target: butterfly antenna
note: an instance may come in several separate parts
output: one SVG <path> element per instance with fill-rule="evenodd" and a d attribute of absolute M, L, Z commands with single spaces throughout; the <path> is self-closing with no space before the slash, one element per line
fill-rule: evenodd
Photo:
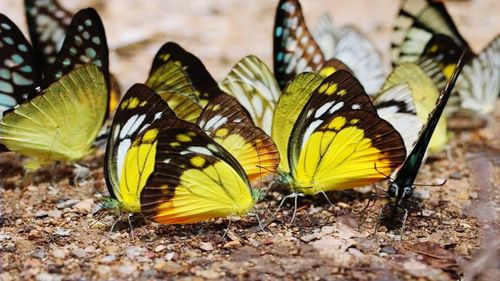
<path fill-rule="evenodd" d="M 431 187 L 436 186 L 442 186 L 446 184 L 447 183 L 447 179 L 445 179 L 442 183 L 436 184 L 413 184 L 413 186 L 427 186 Z"/>

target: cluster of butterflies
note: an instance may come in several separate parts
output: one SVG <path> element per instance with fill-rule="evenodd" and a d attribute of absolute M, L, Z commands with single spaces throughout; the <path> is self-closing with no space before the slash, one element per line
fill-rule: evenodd
<path fill-rule="evenodd" d="M 256 56 L 247 56 L 237 63 L 220 83 L 216 81 L 197 57 L 173 42 L 165 43 L 155 56 L 147 82 L 133 85 L 121 98 L 118 85 L 109 71 L 108 50 L 102 20 L 93 8 L 81 10 L 73 16 L 54 0 L 24 0 L 32 45 L 12 21 L 0 13 L 0 148 L 31 157 L 26 167 L 35 168 L 55 161 L 71 163 L 91 153 L 102 128 L 108 129 L 104 166 L 105 179 L 111 195 L 100 207 L 128 213 L 140 213 L 157 223 L 172 224 L 193 223 L 213 218 L 247 214 L 264 195 L 262 185 L 265 179 L 287 187 L 294 194 L 311 195 L 368 185 L 389 178 L 388 195 L 394 198 L 395 209 L 412 195 L 414 182 L 428 147 L 431 153 L 444 149 L 448 139 L 444 109 L 449 99 L 456 100 L 447 114 L 459 112 L 486 114 L 492 111 L 500 89 L 500 42 L 497 37 L 480 55 L 472 54 L 441 3 L 430 0 L 404 0 L 397 19 L 392 48 L 394 68 L 391 74 L 386 75 L 379 55 L 368 39 L 353 26 L 335 27 L 327 16 L 322 17 L 317 28 L 311 31 L 306 25 L 298 0 L 281 0 L 277 7 L 274 31 L 274 73 Z"/>

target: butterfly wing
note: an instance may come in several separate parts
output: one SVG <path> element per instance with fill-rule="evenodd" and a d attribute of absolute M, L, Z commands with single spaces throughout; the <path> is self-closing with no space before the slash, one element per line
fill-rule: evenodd
<path fill-rule="evenodd" d="M 155 69 L 151 74 L 145 84 L 157 92 L 163 100 L 167 102 L 169 106 L 176 114 L 181 119 L 194 123 L 198 118 L 201 113 L 202 107 L 197 103 L 198 99 L 195 88 L 192 86 L 191 81 L 187 73 L 182 66 L 172 61 L 168 61 Z"/>
<path fill-rule="evenodd" d="M 209 100 L 221 93 L 217 83 L 207 70 L 201 61 L 193 54 L 185 50 L 177 44 L 172 42 L 166 42 L 155 55 L 150 72 L 150 76 L 160 67 L 168 62 L 172 62 L 182 68 L 187 74 L 191 82 L 192 87 L 194 88 L 198 103 L 203 107 L 209 102 Z"/>
<path fill-rule="evenodd" d="M 298 75 L 290 81 L 279 98 L 273 115 L 272 138 L 275 142 L 279 152 L 281 159 L 279 166 L 279 170 L 285 172 L 289 172 L 288 154 L 288 144 L 294 124 L 296 123 L 300 113 L 314 91 L 323 80 L 324 78 L 319 74 L 310 72 L 306 72 Z"/>
<path fill-rule="evenodd" d="M 270 137 L 261 129 L 255 126 L 250 117 L 243 107 L 239 104 L 235 98 L 226 94 L 220 94 L 219 96 L 211 100 L 209 104 L 205 107 L 198 121 L 198 125 L 216 142 L 226 149 L 240 164 L 253 185 L 260 184 L 262 179 L 275 172 L 280 160 L 276 146 Z"/>
<path fill-rule="evenodd" d="M 89 64 L 76 69 L 55 82 L 33 99 L 21 104 L 3 117 L 0 123 L 0 142 L 10 150 L 18 152 L 24 155 L 35 157 L 39 159 L 41 163 L 55 160 L 66 161 L 74 161 L 88 154 L 104 119 L 106 111 L 106 87 L 104 77 L 97 67 Z"/>
<path fill-rule="evenodd" d="M 319 70 L 325 60 L 322 52 L 319 46 L 315 41 L 308 29 L 305 23 L 300 3 L 296 0 L 281 0 L 278 5 L 276 12 L 274 31 L 273 51 L 274 65 L 274 73 L 278 82 L 279 86 L 283 89 L 289 81 L 299 73 L 307 71 Z"/>
<path fill-rule="evenodd" d="M 93 63 L 101 70 L 104 75 L 108 89 L 110 88 L 109 73 L 109 53 L 103 24 L 99 16 L 95 10 L 91 8 L 87 8 L 79 11 L 73 18 L 67 30 L 66 36 L 62 45 L 61 50 L 57 55 L 55 62 L 48 68 L 44 82 L 45 85 L 49 85 L 78 66 L 88 63 Z"/>
<path fill-rule="evenodd" d="M 72 14 L 62 7 L 57 0 L 25 0 L 24 2 L 30 37 L 35 50 L 36 58 L 38 59 L 38 63 L 41 67 L 43 72 L 47 71 L 50 65 L 54 63 L 57 55 L 61 47 L 66 34 L 66 28 L 70 25 Z"/>
<path fill-rule="evenodd" d="M 175 116 L 168 106 L 153 90 L 142 84 L 135 84 L 125 94 L 118 107 L 111 126 L 105 157 L 104 173 L 110 195 L 120 202 L 124 211 L 135 212 L 140 212 L 140 193 L 149 176 L 153 172 L 157 137 L 159 130 L 162 126 L 162 120 L 170 116 Z M 148 131 L 144 134 L 139 138 L 139 134 Z"/>
<path fill-rule="evenodd" d="M 246 214 L 254 205 L 254 201 L 248 180 L 242 168 L 232 156 L 203 132 L 195 125 L 179 119 L 172 118 L 167 121 L 164 128 L 158 135 L 158 144 L 156 148 L 155 168 L 141 193 L 141 209 L 145 217 L 164 224 L 180 224 L 193 223 L 213 218 Z"/>
<path fill-rule="evenodd" d="M 435 0 L 402 0 L 398 16 L 396 20 L 391 46 L 392 58 L 393 63 L 396 64 L 407 61 L 412 62 L 417 61 L 421 56 L 427 45 L 432 38 L 434 34 L 442 34 L 451 37 L 456 45 L 461 49 L 470 49 L 465 39 L 461 36 L 452 19 L 448 13 L 443 3 Z"/>
<path fill-rule="evenodd" d="M 433 82 L 418 65 L 411 63 L 402 63 L 394 68 L 393 72 L 388 77 L 382 89 L 386 90 L 401 83 L 407 83 L 411 90 L 414 99 L 417 115 L 422 122 L 426 122 L 429 114 L 434 108 L 439 94 L 438 90 Z M 443 150 L 448 141 L 448 134 L 446 121 L 446 117 L 442 116 L 433 135 L 429 148 L 429 153 L 435 153 Z"/>
<path fill-rule="evenodd" d="M 42 76 L 36 61 L 33 49 L 27 40 L 16 25 L 8 18 L 4 15 L 0 13 L 0 120 L 5 111 L 26 100 L 36 92 L 35 89 L 40 83 Z"/>
<path fill-rule="evenodd" d="M 268 135 L 271 131 L 272 117 L 276 104 L 281 92 L 274 76 L 265 63 L 255 56 L 251 55 L 244 58 L 237 63 L 231 70 L 224 80 L 220 84 L 221 89 L 235 97 L 248 111 L 256 125 L 264 130 Z"/>
<path fill-rule="evenodd" d="M 496 36 L 496 38 L 480 53 L 475 57 L 466 63 L 457 81 L 456 90 L 459 94 L 461 99 L 461 106 L 464 113 L 486 115 L 494 111 L 497 98 L 500 93 L 500 36 Z"/>
<path fill-rule="evenodd" d="M 345 189 L 369 184 L 382 179 L 405 160 L 404 142 L 398 132 L 386 121 L 378 117 L 369 97 L 363 90 L 362 85 L 347 71 L 338 71 L 326 78 L 315 90 L 300 115 L 291 133 L 288 152 L 293 189 L 310 195 L 325 191 Z"/>
<path fill-rule="evenodd" d="M 391 87 L 377 95 L 373 101 L 374 106 L 376 107 L 378 115 L 383 119 L 389 122 L 400 134 L 404 140 L 406 151 L 411 151 L 415 143 L 418 138 L 418 134 L 423 126 L 423 123 L 417 115 L 415 104 L 411 90 L 408 84 L 402 83 Z"/>

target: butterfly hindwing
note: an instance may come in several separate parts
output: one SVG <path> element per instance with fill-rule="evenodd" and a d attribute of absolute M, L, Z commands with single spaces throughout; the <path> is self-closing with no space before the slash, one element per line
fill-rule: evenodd
<path fill-rule="evenodd" d="M 92 65 L 85 65 L 74 70 L 52 84 L 31 100 L 21 104 L 12 111 L 5 114 L 0 123 L 0 142 L 11 150 L 29 156 L 38 158 L 41 164 L 54 160 L 67 161 L 74 161 L 88 154 L 104 119 L 106 111 L 107 100 L 105 80 L 100 70 Z"/>
<path fill-rule="evenodd" d="M 263 178 L 275 172 L 279 163 L 280 158 L 276 147 L 271 138 L 261 129 L 254 125 L 249 115 L 243 107 L 239 104 L 235 98 L 226 94 L 220 94 L 219 96 L 211 100 L 209 104 L 205 107 L 198 121 L 198 125 L 216 142 L 226 149 L 240 164 L 243 168 L 252 184 L 260 184 Z"/>
<path fill-rule="evenodd" d="M 300 3 L 296 0 L 281 0 L 278 5 L 276 12 L 274 31 L 273 53 L 274 61 L 274 73 L 278 82 L 279 86 L 283 89 L 291 78 L 302 72 L 319 70 L 325 60 L 322 52 L 318 44 L 317 44 L 306 26 Z"/>
<path fill-rule="evenodd" d="M 26 100 L 34 95 L 36 87 L 39 86 L 42 76 L 37 64 L 35 55 L 32 47 L 16 25 L 8 18 L 4 15 L 0 13 L 0 119 L 3 112 Z"/>
<path fill-rule="evenodd" d="M 198 222 L 212 218 L 246 214 L 253 207 L 254 203 L 249 183 L 243 170 L 236 160 L 195 125 L 173 117 L 165 123 L 164 128 L 158 135 L 158 144 L 156 148 L 155 168 L 141 194 L 141 210 L 146 217 L 159 223 L 172 224 L 181 224 Z"/>

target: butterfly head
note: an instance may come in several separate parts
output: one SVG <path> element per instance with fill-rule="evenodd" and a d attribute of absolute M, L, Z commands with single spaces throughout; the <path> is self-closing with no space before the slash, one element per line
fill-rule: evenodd
<path fill-rule="evenodd" d="M 262 190 L 258 189 L 253 189 L 252 187 L 251 191 L 251 195 L 254 202 L 256 203 L 260 201 L 265 198 L 265 194 Z"/>
<path fill-rule="evenodd" d="M 105 197 L 103 201 L 98 204 L 92 212 L 93 215 L 98 214 L 104 212 L 111 212 L 117 214 L 119 214 L 121 210 L 120 203 L 117 199 L 110 197 Z"/>
<path fill-rule="evenodd" d="M 413 187 L 409 185 L 402 185 L 391 181 L 387 192 L 388 194 L 391 198 L 395 198 L 396 202 L 395 207 L 399 206 L 403 201 L 408 199 L 412 196 L 413 192 Z"/>

